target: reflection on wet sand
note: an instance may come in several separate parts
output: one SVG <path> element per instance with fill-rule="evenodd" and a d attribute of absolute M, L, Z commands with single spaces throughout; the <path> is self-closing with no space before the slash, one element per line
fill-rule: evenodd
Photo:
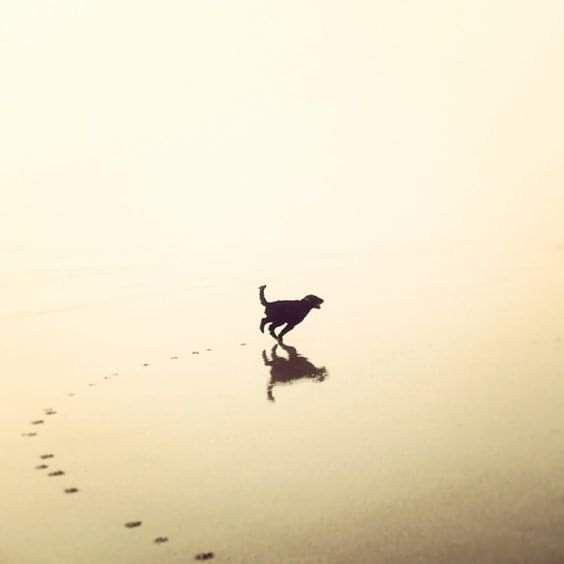
<path fill-rule="evenodd" d="M 267 387 L 267 394 L 268 400 L 274 402 L 273 389 L 275 385 L 286 383 L 291 384 L 298 380 L 309 379 L 318 382 L 324 381 L 328 375 L 328 370 L 324 367 L 317 367 L 306 357 L 298 353 L 296 348 L 280 343 L 272 348 L 269 361 L 265 349 L 262 353 L 262 357 L 265 365 L 270 367 L 270 380 Z M 281 348 L 287 353 L 288 357 L 277 355 L 277 347 Z"/>

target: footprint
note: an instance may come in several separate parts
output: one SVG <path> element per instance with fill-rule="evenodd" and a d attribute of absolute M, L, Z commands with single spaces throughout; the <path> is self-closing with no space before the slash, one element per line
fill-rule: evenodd
<path fill-rule="evenodd" d="M 54 454 L 49 453 L 47 454 L 40 455 L 40 459 L 44 460 L 47 459 L 54 458 Z"/>
<path fill-rule="evenodd" d="M 168 537 L 164 537 L 160 536 L 154 539 L 154 541 L 155 544 L 160 544 L 165 543 L 169 541 Z"/>
<path fill-rule="evenodd" d="M 47 469 L 48 467 L 48 465 L 44 464 L 40 464 L 35 467 L 35 469 L 40 470 Z"/>
<path fill-rule="evenodd" d="M 109 376 L 105 376 L 104 379 L 104 380 L 108 380 L 111 378 Z"/>
<path fill-rule="evenodd" d="M 198 355 L 199 353 L 199 351 L 192 351 L 193 356 L 194 355 Z"/>
<path fill-rule="evenodd" d="M 43 424 L 44 422 L 44 420 L 35 420 L 30 422 L 32 423 L 30 424 L 34 425 Z"/>
<path fill-rule="evenodd" d="M 206 348 L 207 353 L 208 352 L 210 352 L 214 349 L 208 348 Z"/>
<path fill-rule="evenodd" d="M 44 411 L 45 414 L 51 416 L 49 415 L 53 415 L 57 413 L 54 409 L 50 408 L 46 408 Z"/>
<path fill-rule="evenodd" d="M 89 383 L 88 385 L 89 387 L 93 387 L 96 385 L 93 383 Z"/>
<path fill-rule="evenodd" d="M 118 372 L 114 372 L 113 374 L 112 372 L 112 376 L 114 376 L 114 377 L 119 375 L 119 373 Z"/>
<path fill-rule="evenodd" d="M 75 393 L 70 393 L 66 395 L 68 395 L 68 397 L 74 397 L 75 395 Z"/>
<path fill-rule="evenodd" d="M 61 470 L 57 470 L 49 473 L 48 474 L 49 477 L 53 477 L 58 476 L 65 475 L 65 472 Z"/>
<path fill-rule="evenodd" d="M 150 366 L 150 364 L 148 363 L 144 363 L 143 366 L 146 367 Z"/>
<path fill-rule="evenodd" d="M 69 488 L 66 488 L 64 491 L 64 493 L 69 494 L 77 493 L 79 490 L 77 488 L 73 487 Z"/>
<path fill-rule="evenodd" d="M 176 356 L 173 356 L 169 358 L 172 360 L 176 360 L 180 357 Z"/>
<path fill-rule="evenodd" d="M 33 437 L 37 436 L 37 433 L 33 432 L 30 432 L 26 433 L 22 433 L 22 436 L 25 437 Z"/>
<path fill-rule="evenodd" d="M 240 346 L 245 346 L 248 344 L 246 343 L 240 343 Z"/>
<path fill-rule="evenodd" d="M 196 561 L 197 560 L 202 560 L 200 561 L 212 559 L 214 558 L 214 553 L 212 552 L 208 552 L 204 553 L 200 553 L 195 556 Z"/>
<path fill-rule="evenodd" d="M 135 528 L 141 526 L 142 522 L 143 521 L 131 521 L 124 524 L 126 525 L 123 525 L 127 528 Z"/>

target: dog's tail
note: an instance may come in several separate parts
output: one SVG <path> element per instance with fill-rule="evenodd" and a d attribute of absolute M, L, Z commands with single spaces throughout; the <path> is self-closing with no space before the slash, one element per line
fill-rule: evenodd
<path fill-rule="evenodd" d="M 259 288 L 259 295 L 260 303 L 264 306 L 266 307 L 267 306 L 269 302 L 266 300 L 264 292 L 266 285 L 261 285 Z"/>
<path fill-rule="evenodd" d="M 274 385 L 272 381 L 268 384 L 267 391 L 267 397 L 269 401 L 274 402 L 275 402 L 275 399 L 273 393 L 273 389 Z"/>

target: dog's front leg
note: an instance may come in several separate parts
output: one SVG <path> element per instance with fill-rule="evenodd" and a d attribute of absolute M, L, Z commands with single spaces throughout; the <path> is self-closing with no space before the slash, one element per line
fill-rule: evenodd
<path fill-rule="evenodd" d="M 281 344 L 283 341 L 283 337 L 291 330 L 295 327 L 295 324 L 289 324 L 281 331 L 280 332 L 278 336 L 278 340 Z"/>

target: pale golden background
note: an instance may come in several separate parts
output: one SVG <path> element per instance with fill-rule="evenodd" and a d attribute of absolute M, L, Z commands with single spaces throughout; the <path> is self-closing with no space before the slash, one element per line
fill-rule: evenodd
<path fill-rule="evenodd" d="M 564 134 L 564 4 L 559 1 L 437 1 L 357 2 L 0 0 L 0 241 L 0 331 L 3 410 L 0 527 L 1 564 L 184 562 L 200 551 L 215 550 L 217 562 L 529 562 L 564 562 L 564 411 L 562 365 L 564 350 Z M 273 343 L 258 333 L 257 286 L 264 281 L 272 298 L 317 293 L 327 302 L 287 338 L 300 352 L 331 372 L 328 381 L 278 389 L 274 406 L 266 401 L 267 370 L 260 356 Z M 53 451 L 69 476 L 49 479 L 33 468 L 43 451 Z M 42 426 L 27 427 L 49 405 L 59 412 Z M 144 527 L 128 532 L 122 524 L 140 518 Z M 155 548 L 153 537 L 170 535 L 170 543 Z M 75 497 L 60 492 L 71 484 L 82 489 Z"/>

